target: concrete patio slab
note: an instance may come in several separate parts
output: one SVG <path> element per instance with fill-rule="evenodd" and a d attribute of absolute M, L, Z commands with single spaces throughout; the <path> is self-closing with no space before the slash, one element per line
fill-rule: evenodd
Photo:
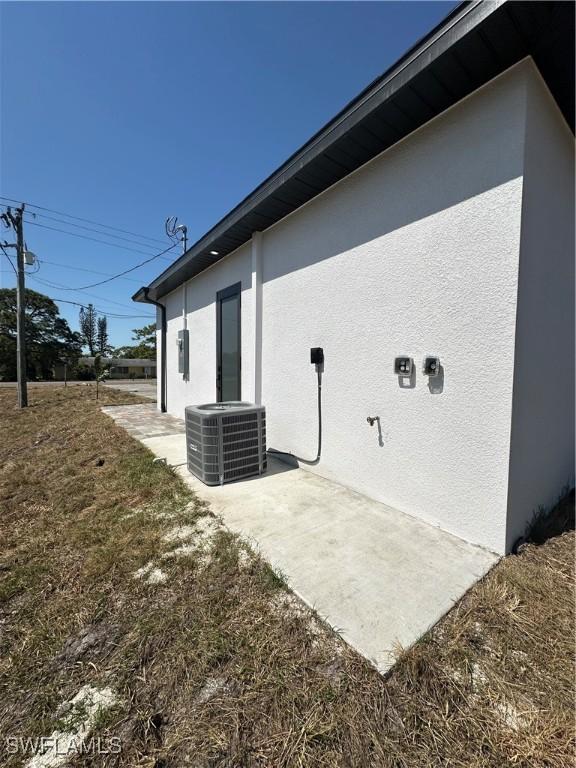
<path fill-rule="evenodd" d="M 199 497 L 209 502 L 214 512 L 220 515 L 227 526 L 253 542 L 269 562 L 283 573 L 292 589 L 340 632 L 343 638 L 384 672 L 393 664 L 395 651 L 399 646 L 408 647 L 443 616 L 454 604 L 497 561 L 498 556 L 324 478 L 270 458 L 267 475 L 218 487 L 208 487 L 187 472 L 183 422 L 155 411 L 137 412 L 146 405 L 103 409 L 133 434 L 156 455 L 167 459 Z M 147 422 L 152 434 L 145 435 Z"/>
<path fill-rule="evenodd" d="M 185 434 L 175 434 L 146 438 L 142 438 L 141 442 L 158 457 L 165 458 L 168 464 L 175 468 L 186 467 L 186 439 Z M 202 483 L 202 488 L 206 487 Z M 185 474 L 189 474 L 187 470 Z"/>

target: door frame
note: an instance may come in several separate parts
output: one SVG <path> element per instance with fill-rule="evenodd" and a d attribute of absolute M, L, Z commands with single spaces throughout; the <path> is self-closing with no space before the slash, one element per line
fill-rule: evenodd
<path fill-rule="evenodd" d="M 238 310 L 237 326 L 238 334 L 238 364 L 237 368 L 238 384 L 238 400 L 241 400 L 241 298 L 241 281 L 217 292 L 216 297 L 216 402 L 222 402 L 222 365 L 221 354 L 222 350 L 221 325 L 221 301 L 237 296 L 238 300 L 237 306 Z"/>

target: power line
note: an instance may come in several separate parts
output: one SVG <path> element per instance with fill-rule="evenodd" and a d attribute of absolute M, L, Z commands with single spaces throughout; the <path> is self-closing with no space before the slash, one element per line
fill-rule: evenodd
<path fill-rule="evenodd" d="M 69 218 L 98 226 L 114 231 L 119 232 L 137 237 L 141 239 L 147 240 L 161 244 L 165 243 L 157 238 L 154 238 L 118 228 L 92 220 L 76 216 L 70 214 L 46 207 L 30 203 L 26 203 L 27 206 L 52 213 Z M 0 196 L 0 199 L 19 204 L 20 201 L 11 198 Z"/>
<path fill-rule="evenodd" d="M 115 319 L 153 319 L 153 316 L 145 315 L 137 315 L 119 314 L 106 312 L 97 307 L 93 307 L 95 312 L 104 316 Z M 87 310 L 88 306 L 80 303 L 56 298 L 49 297 L 53 302 L 65 303 L 81 307 Z"/>
<path fill-rule="evenodd" d="M 81 289 L 75 289 L 56 283 L 44 279 L 30 276 L 36 281 L 51 288 L 63 290 L 68 290 L 81 292 L 91 297 L 107 303 L 112 304 L 125 308 L 130 308 L 130 306 L 110 299 L 93 294 Z"/>
<path fill-rule="evenodd" d="M 83 290 L 108 283 L 125 275 L 160 257 L 165 253 L 177 246 L 177 244 L 173 244 L 168 247 L 159 253 L 154 255 L 140 263 L 117 274 L 109 277 L 107 279 L 83 286 L 80 286 L 68 288 L 63 288 L 66 290 Z"/>
<path fill-rule="evenodd" d="M 95 312 L 104 316 L 115 319 L 153 319 L 153 316 L 143 315 L 128 315 L 106 312 L 97 307 L 93 307 Z M 88 306 L 77 302 L 49 297 L 53 302 L 65 303 L 81 307 L 87 310 Z"/>
<path fill-rule="evenodd" d="M 42 265 L 47 264 L 51 266 L 54 266 L 72 270 L 95 274 L 108 277 L 113 276 L 109 273 L 105 273 L 98 271 L 90 269 L 68 265 L 48 260 L 42 258 Z M 136 283 L 140 285 L 142 281 L 132 278 L 126 278 L 124 277 L 119 279 Z"/>
<path fill-rule="evenodd" d="M 0 243 L 0 248 L 10 263 L 15 274 L 17 274 L 17 271 L 15 266 L 12 260 L 7 252 L 4 247 Z"/>
<path fill-rule="evenodd" d="M 32 217 L 39 216 L 46 219 L 69 226 L 84 230 L 109 237 L 120 240 L 140 246 L 149 248 L 153 250 L 157 250 L 157 245 L 139 242 L 135 240 L 118 235 L 114 235 L 110 233 L 105 232 L 100 229 L 96 229 L 73 223 L 64 219 L 58 218 L 41 213 L 31 212 Z"/>
<path fill-rule="evenodd" d="M 132 315 L 112 312 L 103 310 L 93 305 L 94 310 L 99 314 L 116 319 L 122 318 L 135 319 L 153 319 L 154 315 Z M 81 307 L 87 309 L 88 305 L 78 302 L 70 300 L 66 300 L 58 298 L 48 297 L 53 301 L 63 303 L 65 303 Z"/>
<path fill-rule="evenodd" d="M 110 312 L 94 306 L 95 311 L 102 315 L 113 318 L 149 319 L 154 319 L 154 315 L 134 315 Z M 88 305 L 73 301 L 49 297 L 54 301 L 61 302 L 87 308 Z M 45 281 L 41 281 L 40 279 L 30 276 L 34 280 L 39 282 L 46 285 Z M 4 272 L 9 273 L 9 270 L 0 270 L 0 272 Z M 105 301 L 107 300 L 101 297 L 95 297 Z M 127 305 L 119 305 L 123 307 Z M 0 247 L 3 251 L 2 246 Z"/>
<path fill-rule="evenodd" d="M 79 233 L 69 232 L 69 231 L 36 222 L 30 219 L 26 219 L 26 223 L 34 226 L 53 231 L 69 235 L 74 237 L 91 241 L 117 248 L 125 251 L 129 251 L 143 255 L 149 255 L 149 253 L 126 246 L 123 246 L 116 243 L 112 243 Z M 162 253 L 166 252 L 172 248 L 176 247 L 177 244 L 173 244 Z M 171 261 L 171 259 L 166 258 L 166 260 Z M 156 258 L 159 256 L 155 256 L 152 258 Z"/>

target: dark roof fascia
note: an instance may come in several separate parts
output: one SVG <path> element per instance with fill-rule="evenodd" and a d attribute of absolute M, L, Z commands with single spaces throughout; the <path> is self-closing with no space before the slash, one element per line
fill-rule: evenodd
<path fill-rule="evenodd" d="M 390 100 L 441 56 L 477 28 L 503 6 L 510 4 L 507 0 L 473 0 L 459 5 L 437 26 L 382 75 L 376 79 L 273 173 L 170 266 L 151 282 L 147 289 L 142 288 L 132 298 L 136 301 L 143 301 L 147 298 L 157 299 L 173 290 L 182 283 L 221 260 L 247 242 L 251 235 L 246 233 L 268 228 L 298 208 L 302 203 L 287 204 L 287 209 L 268 224 L 258 227 L 252 224 L 257 208 L 274 200 L 273 195 L 308 168 L 312 168 L 315 160 L 322 160 L 321 156 L 376 110 Z M 310 199 L 336 182 L 328 182 L 316 192 L 310 195 Z M 246 217 L 252 217 L 252 223 L 243 224 Z M 357 169 L 353 169 L 336 179 L 337 181 Z M 209 250 L 218 250 L 218 255 L 210 255 Z M 510 3 L 517 8 L 523 3 Z M 422 120 L 422 124 L 435 115 Z M 375 150 L 373 157 L 380 153 Z M 508 67 L 503 64 L 502 71 Z"/>

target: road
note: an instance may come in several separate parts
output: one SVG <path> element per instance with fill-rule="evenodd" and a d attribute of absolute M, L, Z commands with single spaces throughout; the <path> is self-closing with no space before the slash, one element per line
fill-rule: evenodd
<path fill-rule="evenodd" d="M 121 391 L 129 392 L 155 401 L 157 396 L 156 383 L 156 379 L 142 380 L 127 380 L 117 379 L 103 383 L 102 386 L 112 387 Z M 41 381 L 37 382 L 28 382 L 28 387 L 63 387 L 65 382 L 59 381 Z M 68 381 L 67 386 L 77 386 L 91 384 L 95 382 L 78 381 Z M 16 388 L 16 382 L 0 382 L 0 387 L 5 388 Z"/>
<path fill-rule="evenodd" d="M 154 400 L 157 398 L 156 380 L 124 380 L 109 380 L 104 383 L 104 386 L 109 387 L 139 395 Z"/>

